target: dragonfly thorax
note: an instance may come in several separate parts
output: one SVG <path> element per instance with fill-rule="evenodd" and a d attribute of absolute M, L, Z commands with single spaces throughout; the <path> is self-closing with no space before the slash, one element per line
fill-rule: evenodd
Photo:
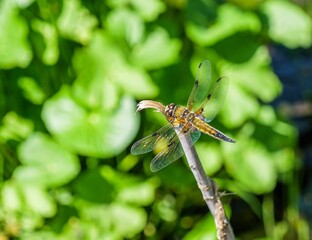
<path fill-rule="evenodd" d="M 165 114 L 169 117 L 169 121 L 175 119 L 184 119 L 183 122 L 187 121 L 191 121 L 193 120 L 195 116 L 194 112 L 191 111 L 185 107 L 177 105 L 173 103 L 171 103 L 165 107 Z"/>

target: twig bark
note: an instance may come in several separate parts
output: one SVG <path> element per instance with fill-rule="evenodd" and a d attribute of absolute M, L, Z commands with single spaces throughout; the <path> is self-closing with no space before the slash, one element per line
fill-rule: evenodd
<path fill-rule="evenodd" d="M 218 240 L 234 240 L 235 236 L 230 223 L 227 218 L 225 214 L 218 190 L 217 184 L 211 179 L 207 177 L 199 159 L 198 155 L 193 145 L 191 140 L 188 135 L 182 133 L 177 129 L 175 129 L 185 153 L 185 155 L 191 170 L 197 182 L 198 186 L 202 193 L 204 201 L 205 201 L 212 215 L 213 215 L 217 230 L 217 234 Z"/>

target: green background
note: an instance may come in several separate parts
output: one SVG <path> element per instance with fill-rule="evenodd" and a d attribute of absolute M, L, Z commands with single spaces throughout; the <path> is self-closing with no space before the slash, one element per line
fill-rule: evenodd
<path fill-rule="evenodd" d="M 166 123 L 162 115 L 149 110 L 135 114 L 137 101 L 150 98 L 166 104 L 172 102 L 185 105 L 192 87 L 198 64 L 205 59 L 211 60 L 213 70 L 212 77 L 228 76 L 231 82 L 224 106 L 212 125 L 235 139 L 237 144 L 224 143 L 205 136 L 195 145 L 207 175 L 213 178 L 222 190 L 234 193 L 222 198 L 237 237 L 243 239 L 309 239 L 309 226 L 298 210 L 299 185 L 301 162 L 296 152 L 297 131 L 288 120 L 282 117 L 270 104 L 282 92 L 282 85 L 272 69 L 268 43 L 282 44 L 289 49 L 310 47 L 312 40 L 312 22 L 306 9 L 284 0 L 252 1 L 234 0 L 224 1 L 202 0 L 195 1 L 177 0 L 109 0 L 105 1 L 53 0 L 1 0 L 0 5 L 0 174 L 1 179 L 0 198 L 0 239 L 217 239 L 213 220 L 202 198 L 196 183 L 184 160 L 179 160 L 158 173 L 151 173 L 149 166 L 153 154 L 132 156 L 129 150 L 134 141 L 155 131 Z M 282 192 L 275 193 L 276 185 L 283 185 Z"/>

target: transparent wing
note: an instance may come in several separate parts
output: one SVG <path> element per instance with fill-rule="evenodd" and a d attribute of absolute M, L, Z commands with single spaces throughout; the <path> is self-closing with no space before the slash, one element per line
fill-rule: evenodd
<path fill-rule="evenodd" d="M 199 64 L 196 77 L 193 88 L 189 97 L 187 104 L 187 108 L 190 110 L 196 109 L 202 105 L 202 103 L 205 99 L 208 93 L 209 88 L 211 83 L 211 65 L 209 61 L 205 60 Z"/>
<path fill-rule="evenodd" d="M 218 79 L 217 80 L 200 108 L 195 110 L 196 113 L 200 113 L 205 117 L 205 121 L 208 123 L 212 121 L 218 113 L 220 110 L 224 102 L 226 94 L 227 94 L 229 83 L 229 78 L 225 77 L 222 77 Z"/>
<path fill-rule="evenodd" d="M 161 141 L 165 141 L 169 142 L 176 134 L 171 124 L 168 124 L 163 127 L 159 129 L 159 130 L 148 136 L 134 143 L 131 148 L 131 154 L 136 155 L 142 154 L 153 151 L 159 142 L 160 143 Z"/>
<path fill-rule="evenodd" d="M 175 135 L 172 139 L 168 144 L 168 145 L 163 148 L 153 159 L 150 165 L 151 172 L 155 172 L 160 170 L 167 166 L 184 155 L 184 152 L 181 144 L 177 135 Z M 193 144 L 198 140 L 201 134 L 200 131 L 193 129 L 191 133 L 190 134 L 191 139 Z"/>

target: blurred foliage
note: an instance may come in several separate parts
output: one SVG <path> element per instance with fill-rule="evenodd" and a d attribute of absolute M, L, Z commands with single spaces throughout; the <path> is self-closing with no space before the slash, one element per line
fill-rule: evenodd
<path fill-rule="evenodd" d="M 281 92 L 282 86 L 271 68 L 271 59 L 267 45 L 271 43 L 282 44 L 289 48 L 310 47 L 312 42 L 312 21 L 304 9 L 288 1 L 277 0 L 253 1 L 232 0 L 226 1 L 201 0 L 197 1 L 124 0 L 91 1 L 75 0 L 1 0 L 0 5 L 0 126 L 1 197 L 0 214 L 0 239 L 181 239 L 216 239 L 215 226 L 189 170 L 181 160 L 156 174 L 151 173 L 148 166 L 153 155 L 131 156 L 128 149 L 135 138 L 141 138 L 166 123 L 160 114 L 149 111 L 135 114 L 137 100 L 156 99 L 164 103 L 174 102 L 185 105 L 192 86 L 197 66 L 203 59 L 209 59 L 213 66 L 213 78 L 226 74 L 232 81 L 224 107 L 212 125 L 229 134 L 238 142 L 234 145 L 218 142 L 205 136 L 196 145 L 207 174 L 215 179 L 222 189 L 235 193 L 239 199 L 243 199 L 249 212 L 232 209 L 232 219 L 235 233 L 242 239 L 308 239 L 308 224 L 301 218 L 297 208 L 299 163 L 295 151 L 297 134 L 294 127 L 278 115 L 270 104 Z M 285 185 L 284 196 L 275 196 L 274 190 L 278 184 Z M 247 224 L 252 214 L 256 215 L 256 226 Z M 281 212 L 278 218 L 273 212 Z"/>

